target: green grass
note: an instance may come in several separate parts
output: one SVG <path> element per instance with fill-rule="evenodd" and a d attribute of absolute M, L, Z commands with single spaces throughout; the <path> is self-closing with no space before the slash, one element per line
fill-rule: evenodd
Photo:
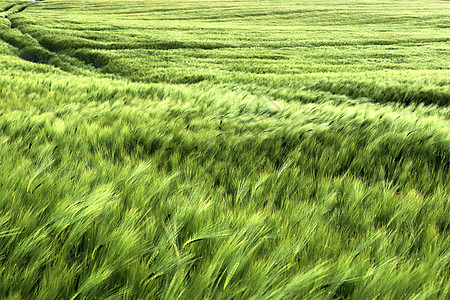
<path fill-rule="evenodd" d="M 448 299 L 450 295 L 450 25 L 449 1 L 287 1 L 194 1 L 52 0 L 36 1 L 0 1 L 0 122 L 0 299 Z"/>

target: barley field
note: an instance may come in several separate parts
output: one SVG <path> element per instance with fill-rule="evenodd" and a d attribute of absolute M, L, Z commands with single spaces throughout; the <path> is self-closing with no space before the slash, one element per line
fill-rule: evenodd
<path fill-rule="evenodd" d="M 34 1 L 0 0 L 0 299 L 450 299 L 450 2 L 438 0 L 225 0 L 48 0 Z"/>

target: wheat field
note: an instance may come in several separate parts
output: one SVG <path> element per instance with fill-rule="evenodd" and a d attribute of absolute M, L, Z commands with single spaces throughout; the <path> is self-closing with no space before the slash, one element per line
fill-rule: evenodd
<path fill-rule="evenodd" d="M 435 0 L 279 0 L 185 0 L 50 0 L 34 1 L 0 0 L 0 299 L 450 299 L 450 2 Z"/>

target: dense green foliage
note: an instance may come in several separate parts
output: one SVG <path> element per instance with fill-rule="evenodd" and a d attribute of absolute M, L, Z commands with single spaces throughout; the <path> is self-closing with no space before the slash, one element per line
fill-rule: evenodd
<path fill-rule="evenodd" d="M 0 299 L 91 299 L 96 298 L 163 299 L 446 299 L 450 298 L 450 2 L 426 0 L 410 1 L 367 0 L 229 1 L 60 0 L 28 1 L 0 0 L 0 17 Z"/>

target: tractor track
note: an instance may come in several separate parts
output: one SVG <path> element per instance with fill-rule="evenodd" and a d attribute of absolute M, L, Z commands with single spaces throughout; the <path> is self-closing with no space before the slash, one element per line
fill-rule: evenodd
<path fill-rule="evenodd" d="M 9 28 L 1 29 L 0 32 L 0 39 L 4 42 L 10 45 L 19 50 L 19 51 L 23 49 L 25 44 L 27 43 L 17 37 L 14 39 L 11 30 L 14 30 L 22 36 L 25 37 L 25 34 L 15 24 L 11 17 L 14 15 L 24 11 L 29 7 L 34 5 L 38 2 L 32 1 L 28 3 L 24 4 L 13 4 L 6 7 L 0 14 L 8 24 Z M 26 36 L 27 39 L 33 39 L 33 43 L 37 43 L 40 47 L 45 48 L 40 45 L 38 41 L 30 36 Z"/>
<path fill-rule="evenodd" d="M 76 58 L 70 57 L 63 57 L 58 53 L 41 45 L 38 39 L 29 34 L 24 33 L 16 23 L 13 18 L 16 14 L 23 12 L 28 8 L 44 1 L 45 0 L 37 0 L 35 1 L 29 1 L 29 3 L 19 3 L 10 5 L 4 8 L 0 13 L 0 40 L 8 44 L 18 50 L 18 57 L 26 61 L 34 63 L 52 65 L 64 71 L 77 74 L 84 74 L 87 70 L 79 66 L 81 65 L 87 65 Z M 5 26 L 2 27 L 2 18 Z M 76 66 L 74 63 L 76 61 Z"/>

